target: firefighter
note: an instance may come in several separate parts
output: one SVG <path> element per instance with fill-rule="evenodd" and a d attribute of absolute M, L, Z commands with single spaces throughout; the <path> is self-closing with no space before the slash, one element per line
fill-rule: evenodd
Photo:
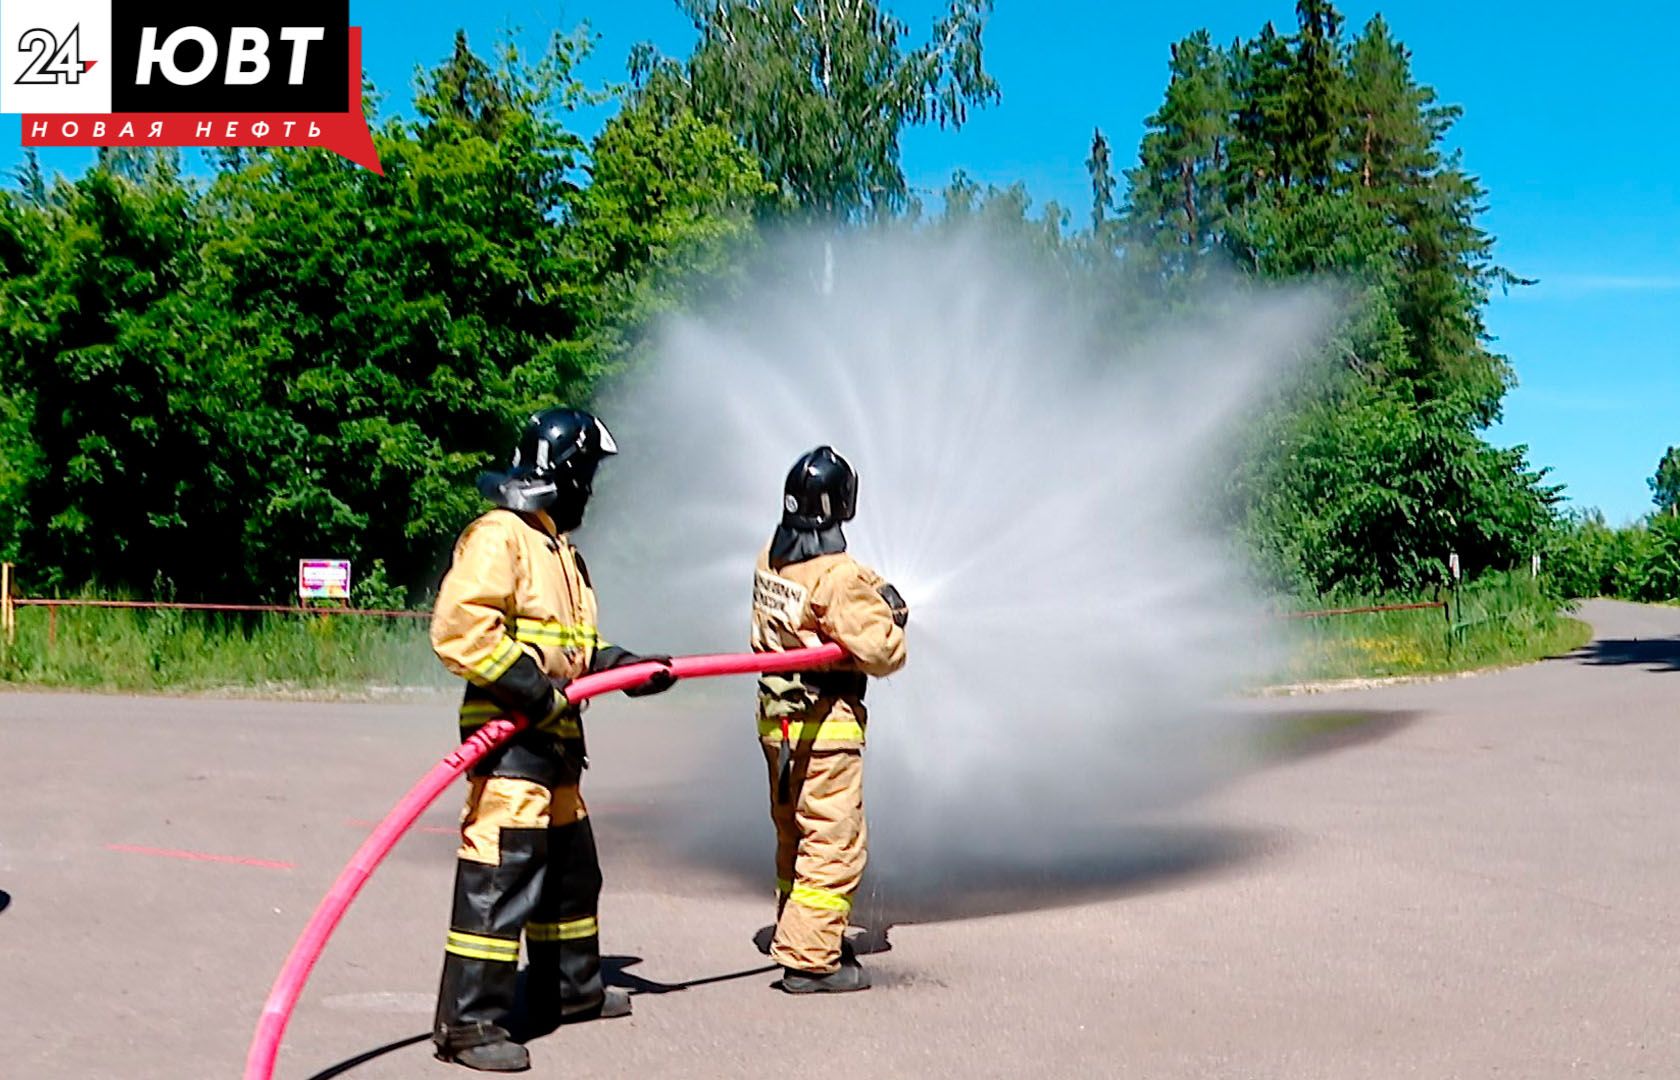
<path fill-rule="evenodd" d="M 759 681 L 758 732 L 769 770 L 772 818 L 777 832 L 777 919 L 769 955 L 784 968 L 778 987 L 791 994 L 865 990 L 871 982 L 843 937 L 866 860 L 867 836 L 862 796 L 862 761 L 867 715 L 863 702 L 868 677 L 892 674 L 905 663 L 908 608 L 895 588 L 847 554 L 842 524 L 854 517 L 858 478 L 846 459 L 825 445 L 800 457 L 786 478 L 782 521 L 758 561 L 753 592 L 752 648 L 757 652 L 782 651 L 834 642 L 844 647 L 849 657 L 825 670 L 765 677 Z"/>
<path fill-rule="evenodd" d="M 468 681 L 459 714 L 463 739 L 491 720 L 518 713 L 531 726 L 472 768 L 462 821 L 452 910 L 433 1037 L 438 1058 L 479 1070 L 509 1072 L 529 1068 L 529 1055 L 510 1030 L 522 933 L 528 956 L 522 1037 L 548 1032 L 566 1020 L 628 1015 L 631 1006 L 625 991 L 602 986 L 597 916 L 601 876 L 591 824 L 578 785 L 586 762 L 581 710 L 563 695 L 568 679 L 643 660 L 662 660 L 668 667 L 625 693 L 638 696 L 660 692 L 673 684 L 668 657 L 642 657 L 601 640 L 596 630 L 596 602 L 585 563 L 566 535 L 581 523 L 598 464 L 617 449 L 604 424 L 585 411 L 554 407 L 529 418 L 507 472 L 481 475 L 478 488 L 495 506 L 463 531 L 438 596 L 431 628 L 432 647 L 447 668 Z"/>

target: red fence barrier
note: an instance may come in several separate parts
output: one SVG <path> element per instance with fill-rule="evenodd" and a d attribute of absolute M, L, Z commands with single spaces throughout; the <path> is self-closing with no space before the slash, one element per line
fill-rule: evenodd
<path fill-rule="evenodd" d="M 388 609 L 361 609 L 345 607 L 307 607 L 292 605 L 234 604 L 114 600 L 26 598 L 19 597 L 10 601 L 16 607 L 42 607 L 51 609 L 80 607 L 155 610 L 182 610 L 239 613 L 265 613 L 372 616 L 394 618 L 430 618 L 432 612 Z"/>
<path fill-rule="evenodd" d="M 18 597 L 10 601 L 15 607 L 72 608 L 78 607 L 155 610 L 161 609 L 215 612 L 369 616 L 392 618 L 431 618 L 431 611 L 387 609 L 363 609 L 343 607 L 306 607 L 291 605 L 233 604 L 112 600 L 28 598 Z M 1279 613 L 1282 618 L 1318 618 L 1357 614 L 1436 609 L 1447 607 L 1447 601 L 1420 602 L 1327 609 Z"/>
<path fill-rule="evenodd" d="M 1443 609 L 1448 607 L 1448 602 L 1444 600 L 1436 601 L 1352 607 L 1283 613 L 1281 617 L 1295 619 L 1321 618 L 1335 616 L 1417 610 Z"/>
<path fill-rule="evenodd" d="M 389 609 L 361 609 L 345 607 L 306 607 L 294 605 L 262 604 L 228 604 L 183 602 L 9 597 L 0 591 L 0 628 L 9 642 L 15 635 L 15 608 L 38 607 L 48 611 L 48 645 L 56 644 L 58 611 L 65 608 L 148 610 L 174 610 L 239 614 L 291 614 L 325 616 L 353 616 L 391 618 L 429 619 L 432 612 Z"/>
<path fill-rule="evenodd" d="M 60 608 L 91 608 L 145 610 L 176 610 L 218 613 L 241 613 L 352 616 L 390 618 L 430 619 L 431 612 L 393 609 L 363 609 L 344 607 L 311 607 L 271 604 L 227 604 L 188 602 L 8 597 L 0 585 L 0 627 L 9 639 L 15 632 L 15 608 L 40 607 L 49 611 L 48 644 L 56 643 L 57 613 Z M 1449 608 L 1448 601 L 1434 601 L 1377 605 L 1279 613 L 1278 617 L 1288 619 L 1312 619 L 1351 615 Z"/>

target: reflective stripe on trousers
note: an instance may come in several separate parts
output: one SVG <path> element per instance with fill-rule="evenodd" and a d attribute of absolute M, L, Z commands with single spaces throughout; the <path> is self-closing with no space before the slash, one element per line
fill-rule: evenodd
<path fill-rule="evenodd" d="M 489 1027 L 507 1027 L 514 1004 L 522 932 L 529 962 L 526 977 L 528 1015 L 535 1025 L 558 1024 L 561 1015 L 588 1009 L 602 999 L 597 907 L 602 880 L 591 825 L 576 786 L 548 788 L 531 780 L 496 776 L 472 779 L 463 818 L 450 931 L 447 939 L 434 1036 L 441 1048 L 460 1047 L 482 1042 Z"/>
<path fill-rule="evenodd" d="M 595 916 L 587 916 L 582 918 L 568 921 L 547 923 L 543 922 L 528 922 L 524 930 L 528 941 L 542 943 L 549 942 L 574 941 L 598 936 L 598 924 Z"/>
<path fill-rule="evenodd" d="M 777 749 L 763 746 L 769 773 L 772 817 L 777 833 L 776 868 L 780 908 L 770 956 L 783 966 L 803 971 L 826 972 L 836 969 L 853 897 L 860 883 L 867 856 L 867 830 L 862 799 L 862 754 L 854 750 L 813 751 L 807 747 L 795 750 L 792 761 L 792 798 L 786 804 L 775 801 Z"/>
<path fill-rule="evenodd" d="M 829 718 L 820 720 L 790 720 L 788 726 L 788 737 L 795 743 L 803 742 L 808 743 L 821 739 L 840 741 L 863 742 L 867 731 L 864 726 L 856 722 Z M 780 739 L 782 732 L 780 719 L 761 717 L 756 721 L 759 737 Z"/>

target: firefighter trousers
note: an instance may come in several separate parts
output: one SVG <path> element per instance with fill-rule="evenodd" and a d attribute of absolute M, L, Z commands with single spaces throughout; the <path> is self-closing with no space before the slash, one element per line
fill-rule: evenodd
<path fill-rule="evenodd" d="M 794 749 L 788 801 L 778 800 L 777 747 L 762 743 L 769 769 L 772 819 L 776 827 L 777 921 L 770 956 L 783 967 L 823 974 L 837 970 L 853 897 L 859 885 L 867 858 L 867 830 L 864 813 L 862 751 Z"/>
<path fill-rule="evenodd" d="M 507 1037 L 515 1006 L 521 933 L 527 949 L 525 1012 L 527 1032 L 553 1030 L 564 1016 L 588 1013 L 604 1000 L 596 910 L 602 881 L 591 824 L 577 786 L 548 787 L 530 780 L 491 776 L 472 778 L 463 815 L 452 911 L 433 1037 L 440 1049 L 460 1049 Z"/>

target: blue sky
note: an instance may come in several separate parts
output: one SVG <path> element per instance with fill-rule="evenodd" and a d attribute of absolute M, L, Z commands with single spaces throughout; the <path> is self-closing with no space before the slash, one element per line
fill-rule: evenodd
<path fill-rule="evenodd" d="M 1409 0 L 1383 5 L 1347 2 L 1341 7 L 1355 29 L 1379 9 L 1413 52 L 1417 76 L 1466 110 L 1453 139 L 1491 194 L 1483 224 L 1498 237 L 1501 262 L 1540 284 L 1494 300 L 1488 324 L 1519 375 L 1494 440 L 1529 445 L 1532 461 L 1550 467 L 1578 505 L 1601 507 L 1613 523 L 1631 519 L 1650 507 L 1646 480 L 1666 446 L 1680 440 L 1680 120 L 1676 119 L 1673 44 L 1680 36 L 1680 9 L 1652 2 L 1617 5 L 1614 18 L 1588 17 L 1556 0 L 1478 3 Z M 1127 164 L 1165 82 L 1168 43 L 1204 26 L 1220 41 L 1253 34 L 1266 19 L 1293 26 L 1290 0 L 1142 5 L 1101 0 L 1000 0 L 987 35 L 988 65 L 1002 85 L 1003 103 L 976 115 L 961 132 L 917 131 L 905 141 L 905 168 L 915 186 L 936 192 L 959 166 L 983 182 L 1025 181 L 1037 202 L 1053 199 L 1082 212 L 1090 200 L 1084 165 L 1093 126 L 1102 126 Z M 595 83 L 621 79 L 627 49 L 641 39 L 681 53 L 692 32 L 670 0 L 485 0 L 471 5 L 434 1 L 352 0 L 353 21 L 365 28 L 366 66 L 394 110 L 405 108 L 414 65 L 442 58 L 458 25 L 480 42 L 513 25 L 532 37 L 588 19 L 601 41 L 584 74 Z M 889 0 L 888 6 L 921 34 L 943 5 L 938 0 Z M 0 169 L 19 160 L 17 118 L 0 118 Z M 85 151 L 65 151 L 49 162 L 72 172 L 89 159 Z"/>

